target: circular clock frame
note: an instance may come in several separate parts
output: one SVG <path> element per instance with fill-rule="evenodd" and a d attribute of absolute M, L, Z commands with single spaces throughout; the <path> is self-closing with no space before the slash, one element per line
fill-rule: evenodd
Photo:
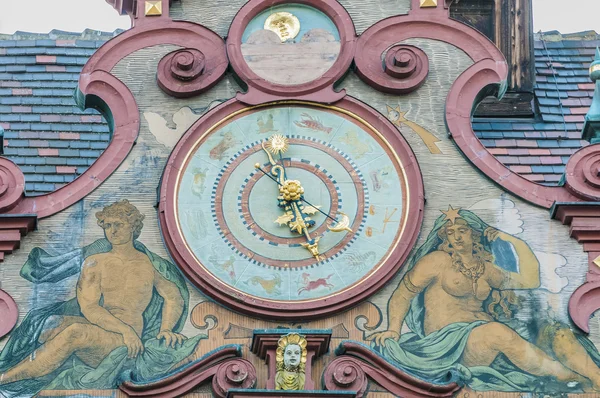
<path fill-rule="evenodd" d="M 248 65 L 243 56 L 241 47 L 243 34 L 250 21 L 267 8 L 290 3 L 288 0 L 272 0 L 267 3 L 262 0 L 249 0 L 240 10 L 232 22 L 227 38 L 228 57 L 232 68 L 244 83 L 251 87 L 257 88 L 260 92 L 275 95 L 282 95 L 300 97 L 316 92 L 332 85 L 344 76 L 352 63 L 356 44 L 356 34 L 352 19 L 344 7 L 335 0 L 296 0 L 291 3 L 313 7 L 322 12 L 331 20 L 338 30 L 340 37 L 341 49 L 336 60 L 329 70 L 322 76 L 306 83 L 291 85 L 285 85 L 272 82 L 265 79 L 256 74 Z"/>
<path fill-rule="evenodd" d="M 233 99 L 224 103 L 210 111 L 196 122 L 181 139 L 173 150 L 165 168 L 160 189 L 159 218 L 162 235 L 171 257 L 193 284 L 208 296 L 231 309 L 255 317 L 282 320 L 292 320 L 321 318 L 338 313 L 360 303 L 378 291 L 397 274 L 415 244 L 422 224 L 424 203 L 424 190 L 422 177 L 416 158 L 409 145 L 394 126 L 379 113 L 354 98 L 347 96 L 333 106 L 294 100 L 250 106 Z M 282 301 L 253 296 L 235 288 L 220 280 L 201 264 L 188 245 L 178 222 L 177 203 L 177 190 L 190 155 L 196 148 L 198 143 L 205 135 L 215 131 L 236 116 L 252 110 L 280 106 L 300 106 L 327 109 L 350 119 L 383 138 L 395 154 L 403 174 L 405 204 L 399 236 L 392 251 L 380 265 L 362 279 L 342 290 L 320 298 L 306 300 Z"/>

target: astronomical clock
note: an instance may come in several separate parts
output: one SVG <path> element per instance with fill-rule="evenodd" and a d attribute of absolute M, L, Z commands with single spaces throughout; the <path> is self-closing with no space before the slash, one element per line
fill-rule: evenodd
<path fill-rule="evenodd" d="M 278 318 L 314 317 L 349 307 L 359 300 L 369 296 L 396 271 L 406 251 L 405 241 L 413 236 L 415 225 L 407 225 L 409 212 L 419 212 L 419 176 L 415 174 L 413 157 L 400 137 L 384 123 L 374 119 L 370 113 L 357 114 L 356 110 L 366 106 L 356 102 L 348 102 L 348 108 L 295 101 L 287 101 L 261 106 L 223 107 L 218 122 L 201 124 L 175 150 L 172 162 L 178 166 L 165 179 L 171 200 L 165 210 L 165 221 L 188 275 L 197 281 L 206 293 L 240 310 Z"/>

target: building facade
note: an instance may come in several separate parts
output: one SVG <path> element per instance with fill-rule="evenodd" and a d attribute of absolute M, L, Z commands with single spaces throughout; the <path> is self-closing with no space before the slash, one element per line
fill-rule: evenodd
<path fill-rule="evenodd" d="M 132 20 L 132 29 L 110 36 L 89 32 L 77 39 L 63 32 L 2 40 L 0 118 L 5 133 L 0 168 L 0 248 L 4 257 L 0 272 L 0 396 L 311 397 L 448 397 L 600 394 L 600 324 L 594 313 L 600 306 L 600 189 L 597 132 L 600 127 L 600 54 L 597 34 L 533 36 L 529 2 L 448 2 L 441 0 L 399 0 L 377 3 L 328 0 L 172 1 L 108 1 Z M 74 100 L 68 95 L 78 78 Z"/>

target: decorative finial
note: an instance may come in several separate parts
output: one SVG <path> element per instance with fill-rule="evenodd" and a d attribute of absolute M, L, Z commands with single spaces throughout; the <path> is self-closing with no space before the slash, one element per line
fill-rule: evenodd
<path fill-rule="evenodd" d="M 597 82 L 600 78 L 600 48 L 596 47 L 596 53 L 595 58 L 591 65 L 589 70 L 590 74 L 590 77 L 593 82 Z"/>
<path fill-rule="evenodd" d="M 591 65 L 589 70 L 590 74 L 590 79 L 596 84 L 595 91 L 591 106 L 586 116 L 583 129 L 582 138 L 589 141 L 593 144 L 600 143 L 600 48 L 597 47 L 595 58 Z"/>

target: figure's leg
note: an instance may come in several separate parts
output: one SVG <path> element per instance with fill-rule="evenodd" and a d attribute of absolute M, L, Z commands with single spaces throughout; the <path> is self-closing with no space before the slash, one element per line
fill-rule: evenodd
<path fill-rule="evenodd" d="M 577 338 L 569 328 L 565 327 L 560 327 L 555 334 L 552 343 L 552 349 L 557 359 L 568 368 L 588 378 L 592 383 L 595 390 L 600 391 L 600 368 L 594 362 L 582 345 L 578 342 Z"/>
<path fill-rule="evenodd" d="M 59 368 L 71 355 L 75 354 L 85 363 L 95 368 L 106 355 L 116 348 L 124 344 L 121 335 L 106 331 L 95 325 L 74 323 L 67 327 L 40 347 L 34 353 L 0 376 L 0 384 L 40 377 L 48 374 Z"/>
<path fill-rule="evenodd" d="M 44 323 L 44 331 L 40 335 L 38 341 L 42 344 L 52 339 L 69 326 L 76 323 L 89 324 L 89 322 L 84 317 L 78 316 L 50 316 Z"/>
<path fill-rule="evenodd" d="M 558 361 L 554 360 L 540 349 L 524 339 L 513 330 L 501 323 L 493 322 L 474 328 L 468 339 L 462 361 L 465 366 L 489 366 L 499 353 L 503 353 L 517 368 L 536 376 L 553 376 L 562 381 L 572 381 L 585 382 L 584 378 L 565 367 Z"/>

